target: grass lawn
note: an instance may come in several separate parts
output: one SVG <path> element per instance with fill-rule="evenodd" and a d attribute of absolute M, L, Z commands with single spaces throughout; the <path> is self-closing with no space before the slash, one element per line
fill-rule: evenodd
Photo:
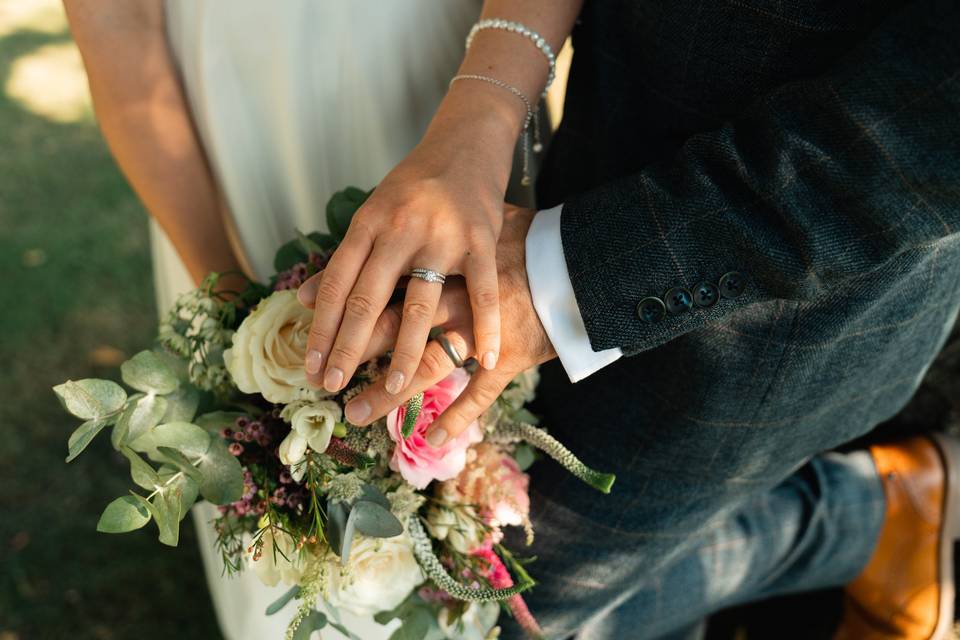
<path fill-rule="evenodd" d="M 70 465 L 65 465 L 66 439 L 77 423 L 59 407 L 49 388 L 67 378 L 108 377 L 115 373 L 118 360 L 150 344 L 156 325 L 145 213 L 114 165 L 96 127 L 83 105 L 71 107 L 69 90 L 79 77 L 58 2 L 35 0 L 0 0 L 0 275 L 0 487 L 0 639 L 219 638 L 190 522 L 186 523 L 179 548 L 171 550 L 157 543 L 155 527 L 117 537 L 94 532 L 102 507 L 128 490 L 127 463 L 112 452 L 106 437 Z"/>

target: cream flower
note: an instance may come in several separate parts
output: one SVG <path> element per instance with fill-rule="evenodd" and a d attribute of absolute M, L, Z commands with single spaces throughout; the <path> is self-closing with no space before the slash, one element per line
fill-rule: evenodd
<path fill-rule="evenodd" d="M 413 553 L 412 540 L 404 533 L 398 536 L 382 539 L 357 535 L 353 542 L 347 567 L 341 571 L 338 560 L 332 561 L 326 597 L 331 606 L 344 609 L 357 615 L 366 616 L 395 608 L 425 579 Z"/>
<path fill-rule="evenodd" d="M 299 483 L 306 471 L 304 462 L 308 448 L 317 453 L 323 453 L 329 445 L 336 423 L 342 418 L 342 410 L 337 403 L 330 401 L 322 401 L 313 403 L 300 403 L 289 405 L 281 413 L 281 417 L 291 422 L 291 430 L 279 447 L 278 454 L 281 462 L 290 466 L 291 475 Z"/>
<path fill-rule="evenodd" d="M 440 610 L 438 617 L 438 624 L 446 640 L 486 640 L 500 636 L 498 630 L 494 631 L 500 612 L 500 606 L 495 602 L 478 603 L 474 602 L 468 605 L 459 618 L 451 623 L 450 609 L 445 607 Z"/>
<path fill-rule="evenodd" d="M 262 535 L 263 544 L 259 551 L 259 556 L 254 559 L 253 553 L 247 551 L 248 562 L 252 565 L 254 572 L 263 584 L 273 587 L 282 582 L 286 585 L 291 586 L 299 584 L 307 570 L 311 555 L 297 550 L 293 538 L 288 534 L 269 528 Z"/>
<path fill-rule="evenodd" d="M 444 505 L 434 504 L 428 509 L 426 524 L 430 535 L 440 541 L 445 541 L 455 550 L 463 554 L 467 554 L 481 544 L 482 532 L 476 523 L 478 519 L 474 508 L 469 505 Z"/>
<path fill-rule="evenodd" d="M 307 337 L 313 313 L 298 303 L 295 290 L 277 291 L 261 301 L 255 310 L 243 321 L 233 337 L 232 347 L 223 353 L 225 364 L 238 388 L 245 393 L 259 393 L 268 401 L 279 404 L 286 404 L 305 397 L 317 397 L 317 392 L 308 388 L 304 365 Z"/>

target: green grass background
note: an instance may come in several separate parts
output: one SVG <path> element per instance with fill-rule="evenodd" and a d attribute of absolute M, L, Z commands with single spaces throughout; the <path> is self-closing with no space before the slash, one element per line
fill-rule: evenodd
<path fill-rule="evenodd" d="M 129 355 L 150 344 L 156 328 L 146 214 L 117 170 L 92 119 L 64 125 L 33 113 L 0 91 L 0 640 L 42 639 L 219 638 L 190 521 L 186 521 L 179 549 L 167 549 L 158 543 L 154 526 L 128 535 L 110 536 L 94 532 L 99 513 L 110 500 L 128 491 L 126 463 L 113 453 L 104 437 L 73 463 L 65 465 L 66 439 L 77 423 L 59 407 L 50 387 L 68 378 L 115 377 L 115 366 L 107 363 L 120 352 Z M 70 43 L 69 34 L 21 29 L 0 39 L 0 89 L 6 84 L 13 62 L 47 44 Z"/>

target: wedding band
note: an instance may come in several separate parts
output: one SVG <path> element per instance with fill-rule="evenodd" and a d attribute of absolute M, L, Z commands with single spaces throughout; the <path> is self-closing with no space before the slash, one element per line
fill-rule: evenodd
<path fill-rule="evenodd" d="M 453 363 L 457 368 L 463 367 L 464 363 L 463 359 L 445 335 L 441 334 L 436 337 L 437 342 L 440 344 L 444 351 L 449 357 Z"/>
<path fill-rule="evenodd" d="M 446 276 L 438 271 L 426 268 L 412 268 L 409 273 L 410 277 L 418 278 L 427 282 L 443 284 L 445 282 Z"/>

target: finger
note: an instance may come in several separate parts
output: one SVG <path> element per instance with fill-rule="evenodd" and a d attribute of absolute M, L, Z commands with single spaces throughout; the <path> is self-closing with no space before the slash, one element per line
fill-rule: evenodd
<path fill-rule="evenodd" d="M 380 380 L 363 391 L 350 401 L 345 408 L 346 417 L 354 425 L 365 426 L 382 417 L 414 396 L 443 380 L 455 369 L 454 363 L 438 341 L 434 340 L 427 344 L 420 362 L 408 386 L 398 394 L 388 393 L 384 387 L 384 380 Z M 472 356 L 474 352 L 473 336 L 468 324 L 464 323 L 460 329 L 450 329 L 443 334 L 464 360 Z"/>
<path fill-rule="evenodd" d="M 453 282 L 449 281 L 443 287 L 438 305 L 431 323 L 431 327 L 448 326 L 472 326 L 472 316 L 463 281 Z M 401 304 L 391 304 L 384 310 L 374 327 L 370 340 L 360 362 L 365 362 L 385 353 L 396 345 L 401 325 Z"/>
<path fill-rule="evenodd" d="M 369 342 L 374 327 L 379 317 L 387 305 L 398 279 L 405 269 L 408 260 L 400 255 L 394 243 L 382 241 L 376 243 L 353 288 L 345 299 L 342 320 L 326 363 L 323 381 L 324 388 L 330 392 L 338 392 L 353 375 Z"/>
<path fill-rule="evenodd" d="M 435 448 L 457 437 L 485 412 L 496 400 L 512 379 L 512 375 L 500 370 L 477 369 L 462 393 L 433 423 L 427 430 L 426 439 Z"/>
<path fill-rule="evenodd" d="M 317 286 L 314 305 L 315 311 L 308 336 L 305 363 L 308 382 L 319 387 L 322 380 L 321 373 L 325 359 L 329 354 L 341 322 L 347 297 L 354 286 L 359 273 L 371 252 L 373 244 L 370 234 L 361 226 L 351 226 L 344 240 L 331 257 L 322 274 L 317 274 Z"/>
<path fill-rule="evenodd" d="M 428 339 L 442 290 L 442 283 L 414 279 L 409 282 L 401 316 L 401 324 L 395 348 L 391 357 L 390 368 L 385 381 L 385 388 L 389 393 L 396 394 L 406 387 L 419 363 Z"/>
<path fill-rule="evenodd" d="M 479 245 L 467 259 L 464 266 L 464 275 L 474 319 L 474 330 L 478 356 L 481 365 L 486 369 L 495 369 L 500 347 L 500 318 L 498 280 L 494 246 L 492 242 L 487 245 Z"/>
<path fill-rule="evenodd" d="M 320 282 L 322 278 L 323 271 L 320 271 L 309 278 L 301 284 L 297 291 L 297 298 L 301 305 L 310 309 L 314 308 Z"/>

